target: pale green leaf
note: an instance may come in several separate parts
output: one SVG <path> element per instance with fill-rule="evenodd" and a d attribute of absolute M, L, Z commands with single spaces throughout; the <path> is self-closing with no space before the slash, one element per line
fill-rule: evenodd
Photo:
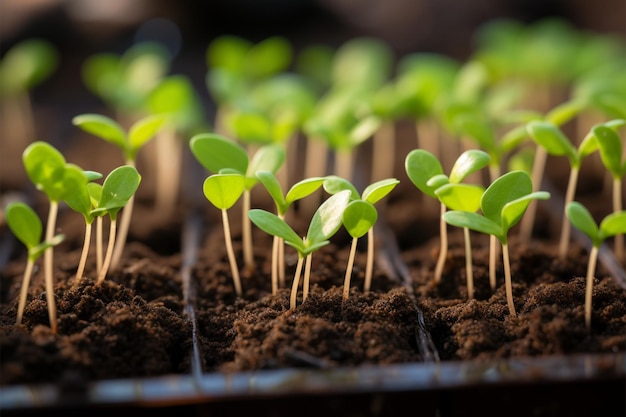
<path fill-rule="evenodd" d="M 107 116 L 96 114 L 84 114 L 73 117 L 72 123 L 80 128 L 84 131 L 92 134 L 106 141 L 114 144 L 119 147 L 122 151 L 127 152 L 129 145 L 128 145 L 126 133 L 118 122 Z"/>
<path fill-rule="evenodd" d="M 354 238 L 359 238 L 366 234 L 374 225 L 377 221 L 378 215 L 376 208 L 370 203 L 364 200 L 352 200 L 345 208 L 343 212 L 343 224 L 350 235 Z"/>
<path fill-rule="evenodd" d="M 436 188 L 427 186 L 427 181 L 435 175 L 444 174 L 441 164 L 435 156 L 426 150 L 416 149 L 410 152 L 405 159 L 405 170 L 410 180 L 419 190 L 433 198 L 437 198 L 435 194 Z"/>
<path fill-rule="evenodd" d="M 400 181 L 395 178 L 389 178 L 377 181 L 367 186 L 364 190 L 362 194 L 362 199 L 372 204 L 374 204 L 386 196 L 398 185 Z"/>
<path fill-rule="evenodd" d="M 223 210 L 228 210 L 234 205 L 244 192 L 244 177 L 239 174 L 215 174 L 210 176 L 204 181 L 203 190 L 205 196 L 216 208 Z"/>
<path fill-rule="evenodd" d="M 246 174 L 249 162 L 248 155 L 244 148 L 232 140 L 220 135 L 207 133 L 204 133 L 193 136 L 190 141 L 190 148 L 195 157 L 201 164 L 206 169 L 211 173 L 217 173 L 224 168 L 231 168 L 237 170 L 242 176 Z"/>

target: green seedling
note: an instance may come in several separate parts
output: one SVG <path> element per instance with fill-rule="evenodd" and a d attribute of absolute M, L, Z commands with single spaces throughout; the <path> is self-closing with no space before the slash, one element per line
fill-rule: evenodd
<path fill-rule="evenodd" d="M 428 196 L 437 199 L 436 190 L 447 183 L 459 184 L 468 176 L 486 166 L 490 159 L 489 155 L 483 151 L 477 150 L 469 150 L 460 155 L 454 163 L 449 176 L 445 176 L 441 163 L 434 154 L 422 149 L 415 149 L 409 153 L 405 159 L 405 170 L 412 183 L 421 191 Z M 434 276 L 435 283 L 440 283 L 447 255 L 448 248 L 447 229 L 445 221 L 441 217 L 440 222 L 440 250 Z M 441 216 L 446 212 L 446 205 L 441 201 L 440 206 Z"/>
<path fill-rule="evenodd" d="M 599 227 L 586 207 L 576 201 L 571 201 L 567 207 L 567 216 L 572 225 L 588 236 L 591 240 L 592 246 L 590 251 L 586 279 L 585 306 L 585 321 L 587 329 L 590 330 L 591 324 L 592 302 L 593 282 L 599 250 L 604 241 L 609 237 L 626 233 L 626 211 L 614 212 L 606 216 L 601 222 Z"/>
<path fill-rule="evenodd" d="M 501 243 L 505 276 L 505 287 L 508 307 L 511 316 L 516 317 L 512 293 L 512 285 L 508 245 L 508 238 L 509 230 L 520 221 L 531 199 L 549 199 L 550 193 L 543 191 L 532 192 L 532 183 L 528 174 L 523 171 L 512 171 L 503 175 L 491 183 L 482 195 L 480 205 L 482 214 L 478 213 L 454 210 L 444 213 L 442 217 L 449 224 L 459 227 L 466 227 L 472 230 L 491 235 L 495 235 Z"/>
<path fill-rule="evenodd" d="M 308 196 L 321 187 L 325 177 L 307 178 L 295 184 L 284 194 L 280 183 L 275 174 L 269 171 L 259 171 L 256 175 L 271 196 L 276 206 L 276 213 L 279 218 L 284 220 L 288 210 L 294 202 Z M 276 294 L 278 287 L 284 287 L 285 283 L 284 241 L 280 236 L 275 235 L 273 240 L 272 257 L 272 293 Z"/>
<path fill-rule="evenodd" d="M 64 200 L 67 205 L 75 211 L 83 215 L 85 222 L 85 232 L 83 246 L 79 263 L 76 275 L 75 286 L 81 281 L 83 275 L 91 240 L 92 224 L 96 217 L 91 214 L 91 210 L 95 208 L 101 197 L 101 185 L 93 183 L 87 183 L 78 188 Z M 103 176 L 99 173 L 90 171 L 85 173 L 89 181 L 97 180 Z M 102 264 L 98 261 L 98 268 L 100 269 Z M 101 237 L 101 226 L 100 231 L 97 237 Z M 100 246 L 100 239 L 98 243 Z"/>
<path fill-rule="evenodd" d="M 135 122 L 126 133 L 123 128 L 118 122 L 107 116 L 96 114 L 83 114 L 74 117 L 71 122 L 84 131 L 115 145 L 122 151 L 126 165 L 135 167 L 138 152 L 164 127 L 167 121 L 165 117 L 160 115 L 147 116 Z M 111 268 L 115 270 L 119 263 L 126 242 L 134 207 L 134 193 L 127 203 L 121 220 L 118 235 L 118 242 L 112 255 Z"/>
<path fill-rule="evenodd" d="M 247 214 L 250 209 L 251 190 L 259 182 L 256 173 L 260 171 L 268 171 L 274 173 L 281 167 L 285 157 L 284 150 L 280 145 L 271 144 L 260 147 L 250 161 L 245 149 L 234 141 L 220 135 L 203 133 L 193 136 L 189 144 L 191 151 L 200 164 L 211 173 L 236 173 L 244 177 L 244 184 L 242 213 L 244 262 L 247 270 L 250 274 L 254 269 L 254 261 L 252 243 L 251 225 Z"/>
<path fill-rule="evenodd" d="M 527 126 L 528 132 L 532 139 L 550 155 L 567 156 L 570 164 L 570 174 L 566 192 L 563 213 L 563 217 L 559 247 L 559 256 L 562 260 L 566 257 L 570 238 L 570 226 L 565 212 L 568 204 L 573 201 L 578 181 L 579 172 L 583 158 L 588 155 L 590 151 L 588 146 L 582 146 L 577 149 L 570 141 L 555 123 L 544 121 L 532 121 Z"/>
<path fill-rule="evenodd" d="M 351 191 L 345 190 L 332 195 L 319 206 L 312 218 L 306 236 L 302 238 L 282 219 L 270 212 L 260 209 L 251 209 L 248 214 L 252 222 L 263 231 L 271 235 L 281 237 L 285 243 L 295 248 L 298 253 L 298 259 L 290 296 L 290 310 L 296 309 L 297 292 L 305 258 L 303 292 L 303 302 L 308 296 L 312 253 L 330 243 L 329 239 L 341 228 L 343 212 L 350 200 Z"/>
<path fill-rule="evenodd" d="M 66 163 L 64 156 L 55 148 L 46 142 L 38 141 L 29 145 L 22 154 L 22 161 L 29 178 L 38 189 L 45 193 L 49 201 L 49 210 L 44 240 L 48 242 L 53 240 L 59 206 L 59 202 L 71 195 L 74 191 L 87 183 L 87 177 L 83 170 L 75 165 Z M 57 330 L 56 307 L 54 296 L 53 267 L 53 247 L 49 246 L 44 252 L 44 268 L 46 292 L 51 329 L 54 334 Z"/>
<path fill-rule="evenodd" d="M 7 51 L 0 61 L 0 98 L 2 102 L 3 123 L 11 129 L 6 135 L 14 141 L 18 141 L 22 144 L 30 142 L 35 136 L 35 125 L 30 95 L 32 90 L 51 76 L 58 66 L 58 53 L 55 46 L 47 40 L 35 38 L 19 41 Z"/>
<path fill-rule="evenodd" d="M 360 196 L 354 185 L 347 180 L 337 176 L 328 176 L 324 182 L 324 188 L 330 195 L 348 189 L 351 193 L 351 201 L 344 211 L 342 221 L 344 226 L 352 238 L 350 254 L 344 281 L 343 300 L 347 299 L 349 295 L 350 282 L 357 246 L 357 240 L 367 233 L 368 237 L 368 245 L 364 286 L 364 294 L 370 291 L 373 269 L 375 241 L 374 232 L 374 226 L 378 218 L 378 212 L 374 205 L 392 191 L 400 181 L 392 178 L 376 181 L 365 188 Z"/>
<path fill-rule="evenodd" d="M 14 234 L 26 247 L 28 251 L 27 262 L 23 277 L 18 306 L 16 324 L 21 324 L 27 296 L 28 292 L 28 288 L 35 263 L 42 254 L 50 247 L 55 246 L 62 242 L 64 238 L 63 234 L 54 235 L 51 240 L 45 240 L 41 242 L 43 227 L 40 218 L 31 207 L 24 203 L 16 202 L 8 205 L 6 209 L 6 220 L 9 227 Z"/>
<path fill-rule="evenodd" d="M 106 254 L 96 282 L 99 286 L 104 280 L 110 267 L 114 248 L 116 244 L 117 217 L 119 212 L 131 201 L 141 181 L 141 177 L 134 166 L 128 165 L 124 165 L 112 170 L 106 178 L 102 186 L 100 198 L 95 208 L 90 211 L 90 216 L 100 216 L 108 214 L 110 221 L 110 229 Z"/>
<path fill-rule="evenodd" d="M 232 244 L 232 240 L 227 210 L 233 206 L 241 196 L 245 189 L 245 177 L 240 174 L 234 173 L 228 174 L 214 174 L 210 176 L 204 181 L 203 188 L 203 192 L 206 198 L 217 208 L 221 211 L 225 242 L 236 293 L 238 297 L 242 297 L 242 287 L 238 268 Z"/>

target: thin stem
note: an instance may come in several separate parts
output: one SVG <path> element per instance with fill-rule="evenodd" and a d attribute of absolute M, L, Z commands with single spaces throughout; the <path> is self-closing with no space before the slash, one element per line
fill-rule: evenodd
<path fill-rule="evenodd" d="M 344 279 L 343 294 L 342 298 L 345 302 L 349 297 L 350 282 L 351 278 L 352 270 L 354 262 L 357 245 L 358 238 L 353 237 L 350 250 L 349 257 Z"/>
<path fill-rule="evenodd" d="M 441 214 L 440 219 L 440 250 L 439 255 L 436 266 L 435 273 L 435 283 L 439 283 L 441 280 L 444 266 L 447 255 L 448 246 L 447 229 L 447 225 L 443 218 L 443 215 L 446 211 L 446 206 L 442 203 L 440 206 L 440 210 Z"/>
<path fill-rule="evenodd" d="M 230 228 L 228 217 L 226 209 L 222 209 L 222 215 L 224 234 L 225 243 L 226 247 L 235 288 L 237 296 L 240 297 L 242 296 L 242 291 L 241 282 L 237 265 L 232 244 Z"/>
<path fill-rule="evenodd" d="M 531 176 L 532 184 L 532 191 L 534 192 L 538 190 L 542 181 L 547 157 L 547 150 L 541 146 L 537 146 L 535 154 Z M 538 202 L 532 199 L 527 208 L 526 213 L 520 224 L 520 241 L 524 244 L 528 244 L 532 235 L 534 225 L 536 209 Z"/>
<path fill-rule="evenodd" d="M 290 310 L 296 309 L 297 293 L 298 287 L 304 259 L 305 257 L 299 256 L 293 281 L 292 286 L 290 298 Z"/>
<path fill-rule="evenodd" d="M 375 239 L 374 236 L 374 229 L 373 227 L 368 230 L 368 239 L 367 254 L 366 267 L 364 287 L 364 293 L 366 294 L 370 291 L 373 272 L 374 254 Z"/>
<path fill-rule="evenodd" d="M 76 274 L 75 285 L 79 284 L 82 278 L 84 271 L 90 244 L 92 228 L 92 223 L 85 222 L 85 230 L 84 241 L 80 259 Z"/>
<path fill-rule="evenodd" d="M 51 329 L 53 334 L 56 334 L 57 329 L 56 306 L 54 296 L 53 267 L 53 247 L 51 246 L 44 251 L 44 269 L 45 277 L 46 297 L 48 306 L 48 310 Z M 49 212 L 46 230 L 46 241 L 52 241 L 54 233 L 58 211 L 58 202 L 54 201 L 50 202 Z"/>
<path fill-rule="evenodd" d="M 114 270 L 118 268 L 120 259 L 124 249 L 129 229 L 134 206 L 135 196 L 134 194 L 128 201 L 122 210 L 120 222 L 119 233 L 112 257 L 111 268 Z M 135 160 L 127 160 L 125 164 L 135 167 Z"/>
<path fill-rule="evenodd" d="M 495 291 L 496 287 L 496 261 L 498 254 L 498 250 L 499 246 L 497 244 L 497 237 L 493 235 L 490 235 L 490 242 L 489 265 L 489 272 L 490 286 L 492 291 Z"/>
<path fill-rule="evenodd" d="M 312 260 L 312 253 L 309 253 L 306 258 L 305 266 L 304 269 L 303 292 L 303 302 L 307 299 L 310 287 L 311 264 Z"/>
<path fill-rule="evenodd" d="M 174 127 L 167 127 L 159 132 L 155 139 L 157 147 L 156 163 L 157 171 L 156 193 L 155 198 L 156 211 L 164 218 L 169 218 L 174 211 L 179 189 L 182 160 L 182 141 L 178 140 Z"/>
<path fill-rule="evenodd" d="M 504 266 L 505 278 L 505 284 L 507 303 L 510 313 L 511 317 L 516 317 L 516 313 L 514 304 L 513 300 L 512 289 L 512 282 L 510 264 L 508 245 L 503 243 L 502 246 L 503 262 Z"/>
<path fill-rule="evenodd" d="M 393 177 L 395 162 L 395 123 L 391 120 L 386 120 L 381 125 L 379 129 L 373 134 L 372 141 L 372 169 L 371 181 L 372 183 L 386 178 Z"/>
<path fill-rule="evenodd" d="M 587 271 L 586 280 L 585 303 L 585 321 L 587 332 L 591 330 L 592 299 L 593 288 L 593 284 L 595 272 L 599 249 L 600 248 L 596 246 L 592 246 L 589 256 L 589 261 Z"/>
<path fill-rule="evenodd" d="M 466 265 L 466 277 L 467 283 L 468 297 L 470 300 L 474 298 L 474 286 L 473 279 L 472 260 L 471 245 L 470 236 L 470 232 L 468 228 L 463 228 L 464 234 L 465 243 Z"/>
<path fill-rule="evenodd" d="M 23 277 L 21 290 L 20 291 L 20 297 L 18 305 L 16 324 L 18 325 L 21 324 L 24 310 L 28 293 L 28 289 L 34 265 L 34 260 L 28 258 L 27 262 Z"/>
<path fill-rule="evenodd" d="M 579 168 L 575 167 L 572 167 L 569 179 L 565 197 L 562 219 L 561 233 L 559 247 L 559 258 L 563 260 L 566 258 L 570 239 L 571 225 L 567 216 L 567 207 L 570 202 L 573 201 L 578 180 Z"/>
<path fill-rule="evenodd" d="M 252 242 L 252 236 L 251 221 L 248 216 L 248 213 L 250 209 L 251 201 L 250 203 L 251 194 L 250 190 L 246 189 L 243 194 L 242 217 L 243 249 L 244 261 L 247 271 L 251 273 L 254 269 L 255 265 L 254 262 Z"/>
<path fill-rule="evenodd" d="M 285 248 L 284 239 L 278 237 L 278 261 L 277 265 L 278 271 L 278 284 L 280 288 L 285 288 Z"/>
<path fill-rule="evenodd" d="M 96 244 L 97 266 L 97 273 L 99 274 L 102 269 L 103 261 L 103 216 L 98 216 L 96 222 L 97 220 L 96 229 Z"/>
<path fill-rule="evenodd" d="M 613 178 L 613 212 L 618 212 L 622 211 L 622 181 L 620 176 Z M 614 250 L 615 256 L 619 263 L 624 263 L 624 234 L 617 234 L 614 238 Z"/>
<path fill-rule="evenodd" d="M 116 237 L 117 226 L 117 222 L 116 218 L 110 218 L 110 228 L 109 237 L 106 254 L 104 261 L 103 266 L 97 278 L 96 285 L 100 285 L 104 280 L 107 274 L 110 267 L 114 248 Z"/>
<path fill-rule="evenodd" d="M 279 237 L 274 235 L 273 239 L 272 250 L 271 269 L 271 273 L 272 293 L 274 296 L 277 292 L 278 286 L 278 253 Z"/>

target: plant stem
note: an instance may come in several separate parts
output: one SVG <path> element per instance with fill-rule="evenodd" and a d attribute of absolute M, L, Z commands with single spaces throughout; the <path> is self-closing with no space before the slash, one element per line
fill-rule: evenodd
<path fill-rule="evenodd" d="M 593 284 L 595 271 L 599 249 L 599 246 L 592 246 L 589 256 L 589 261 L 587 271 L 586 280 L 585 303 L 585 321 L 587 332 L 591 330 L 592 297 L 593 289 Z"/>
<path fill-rule="evenodd" d="M 470 233 L 469 228 L 463 228 L 464 234 L 465 243 L 466 265 L 466 275 L 468 295 L 468 299 L 474 299 L 474 285 L 473 281 L 472 260 Z"/>
<path fill-rule="evenodd" d="M 99 273 L 96 283 L 96 285 L 100 285 L 104 280 L 107 274 L 110 267 L 114 248 L 116 239 L 117 222 L 116 218 L 110 218 L 110 228 L 109 237 L 106 254 L 102 268 Z"/>
<path fill-rule="evenodd" d="M 278 271 L 278 284 L 280 288 L 285 288 L 285 250 L 284 239 L 278 237 L 278 267 L 277 265 Z"/>
<path fill-rule="evenodd" d="M 436 266 L 435 273 L 435 283 L 439 283 L 441 280 L 444 266 L 447 255 L 448 246 L 447 231 L 447 224 L 443 219 L 443 215 L 446 211 L 446 206 L 442 203 L 440 206 L 440 250 Z"/>
<path fill-rule="evenodd" d="M 102 269 L 103 259 L 103 216 L 98 216 L 96 222 L 97 220 L 96 231 L 96 244 L 97 266 L 97 273 L 99 274 Z"/>
<path fill-rule="evenodd" d="M 368 239 L 367 256 L 365 277 L 364 288 L 364 293 L 367 294 L 370 290 L 373 272 L 374 254 L 375 239 L 374 238 L 374 229 L 373 227 L 368 230 Z"/>
<path fill-rule="evenodd" d="M 572 167 L 566 192 L 563 211 L 560 241 L 559 246 L 559 258 L 563 260 L 566 258 L 569 245 L 571 226 L 567 214 L 567 207 L 570 202 L 573 201 L 578 180 L 579 168 L 575 167 Z"/>
<path fill-rule="evenodd" d="M 490 242 L 489 265 L 489 270 L 490 286 L 492 291 L 495 291 L 496 287 L 496 261 L 498 253 L 497 237 L 493 235 L 490 235 Z"/>
<path fill-rule="evenodd" d="M 278 253 L 279 237 L 274 235 L 273 239 L 272 250 L 271 269 L 271 273 L 272 293 L 274 296 L 277 292 L 278 286 Z"/>
<path fill-rule="evenodd" d="M 238 297 L 242 297 L 242 291 L 241 282 L 232 244 L 230 228 L 228 217 L 226 209 L 222 209 L 222 215 L 224 234 L 225 243 L 227 250 L 229 261 L 234 283 L 236 293 Z"/>
<path fill-rule="evenodd" d="M 27 262 L 23 277 L 21 290 L 20 291 L 20 297 L 18 305 L 16 324 L 18 325 L 21 324 L 26 301 L 28 293 L 28 289 L 34 265 L 34 260 L 28 258 Z"/>
<path fill-rule="evenodd" d="M 395 124 L 390 120 L 385 120 L 377 131 L 373 133 L 372 142 L 372 168 L 371 183 L 380 180 L 394 176 L 395 156 Z"/>
<path fill-rule="evenodd" d="M 291 293 L 290 298 L 290 310 L 294 310 L 296 308 L 297 294 L 298 287 L 301 273 L 304 259 L 305 258 L 299 255 L 298 262 L 296 268 L 292 285 Z"/>
<path fill-rule="evenodd" d="M 311 272 L 312 253 L 311 253 L 307 255 L 305 262 L 304 272 L 303 289 L 303 302 L 307 299 L 310 287 L 310 284 L 309 284 Z"/>
<path fill-rule="evenodd" d="M 543 178 L 543 174 L 547 158 L 547 150 L 541 146 L 537 146 L 534 159 L 531 176 L 532 184 L 532 191 L 534 192 L 538 190 Z M 532 200 L 529 204 L 525 215 L 520 224 L 520 241 L 524 244 L 528 244 L 532 235 L 534 224 L 536 209 L 538 203 L 537 200 Z"/>
<path fill-rule="evenodd" d="M 84 270 L 90 245 L 91 236 L 92 228 L 92 223 L 85 222 L 85 230 L 84 241 L 80 259 L 79 264 L 77 270 L 76 277 L 74 285 L 78 285 L 82 278 Z"/>
<path fill-rule="evenodd" d="M 250 209 L 251 201 L 250 203 L 251 195 L 250 190 L 246 189 L 243 193 L 242 218 L 243 248 L 244 259 L 246 271 L 251 274 L 254 270 L 255 266 L 254 262 L 252 242 L 252 236 L 251 221 L 248 216 L 248 213 Z"/>
<path fill-rule="evenodd" d="M 128 233 L 134 206 L 135 195 L 133 195 L 122 210 L 121 215 L 119 235 L 112 257 L 111 266 L 113 270 L 117 269 L 126 243 Z M 135 160 L 127 160 L 126 164 L 135 168 Z"/>
<path fill-rule="evenodd" d="M 503 243 L 502 246 L 503 262 L 504 266 L 505 278 L 505 284 L 507 303 L 510 313 L 511 317 L 516 317 L 516 313 L 512 293 L 512 282 L 510 264 L 508 244 Z"/>
<path fill-rule="evenodd" d="M 155 209 L 160 216 L 165 219 L 170 218 L 175 209 L 178 195 L 182 161 L 182 141 L 178 140 L 175 129 L 169 126 L 157 133 L 155 140 L 157 147 L 156 157 L 157 161 L 156 166 L 157 181 L 156 182 Z"/>
<path fill-rule="evenodd" d="M 357 244 L 358 239 L 353 237 L 350 250 L 349 257 L 344 279 L 343 294 L 342 299 L 346 301 L 349 297 L 349 292 L 351 276 L 353 267 Z"/>
<path fill-rule="evenodd" d="M 57 329 L 56 306 L 54 296 L 53 267 L 53 247 L 51 246 L 44 251 L 44 269 L 45 277 L 46 297 L 48 306 L 48 310 L 51 329 L 53 334 L 56 334 Z M 51 201 L 50 203 L 48 219 L 46 230 L 46 241 L 50 242 L 53 239 L 58 211 L 58 201 Z"/>
<path fill-rule="evenodd" d="M 622 178 L 618 176 L 613 179 L 613 212 L 618 212 L 622 211 Z M 624 260 L 624 234 L 617 234 L 614 238 L 614 250 L 615 256 L 618 261 L 623 264 Z"/>

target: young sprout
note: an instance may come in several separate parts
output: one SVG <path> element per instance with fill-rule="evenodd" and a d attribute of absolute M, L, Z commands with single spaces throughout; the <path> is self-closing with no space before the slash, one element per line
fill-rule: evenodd
<path fill-rule="evenodd" d="M 457 184 L 462 182 L 466 177 L 486 166 L 490 162 L 490 157 L 486 152 L 478 150 L 468 150 L 459 156 L 452 167 L 449 177 L 444 174 L 440 161 L 430 152 L 420 149 L 415 149 L 409 153 L 405 159 L 405 170 L 412 183 L 425 194 L 437 200 L 436 189 L 448 183 Z M 441 279 L 448 249 L 447 228 L 444 220 L 440 217 L 440 250 L 434 276 L 435 283 L 439 283 Z M 446 205 L 441 201 L 440 210 L 442 216 L 446 211 Z"/>
<path fill-rule="evenodd" d="M 126 133 L 118 122 L 106 116 L 97 114 L 83 114 L 74 117 L 71 122 L 84 131 L 113 144 L 120 148 L 124 156 L 125 164 L 134 167 L 136 166 L 136 158 L 140 149 L 149 142 L 166 123 L 166 119 L 160 115 L 147 116 L 135 122 Z M 120 224 L 116 246 L 112 255 L 111 268 L 116 269 L 124 249 L 130 225 L 134 204 L 134 193 L 127 203 Z"/>
<path fill-rule="evenodd" d="M 94 183 L 87 183 L 79 187 L 64 200 L 67 205 L 75 211 L 83 215 L 85 222 L 85 232 L 83 246 L 79 263 L 76 275 L 75 286 L 81 281 L 86 263 L 89 248 L 91 240 L 92 224 L 96 216 L 91 214 L 91 210 L 96 207 L 97 203 L 101 197 L 101 186 Z M 96 180 L 103 176 L 99 173 L 89 171 L 85 173 L 90 181 Z M 97 267 L 101 267 L 100 261 Z M 100 190 L 94 192 L 94 185 L 96 190 Z"/>
<path fill-rule="evenodd" d="M 588 236 L 591 240 L 592 246 L 590 251 L 586 278 L 585 309 L 585 321 L 587 329 L 590 330 L 591 322 L 593 281 L 595 272 L 599 249 L 603 242 L 609 237 L 626 233 L 626 211 L 614 212 L 606 216 L 601 222 L 599 227 L 587 208 L 577 201 L 573 201 L 568 204 L 566 211 L 567 217 L 574 226 Z"/>
<path fill-rule="evenodd" d="M 217 134 L 200 134 L 193 136 L 189 144 L 193 154 L 203 167 L 212 173 L 237 173 L 245 178 L 244 184 L 242 214 L 244 260 L 247 272 L 251 273 L 254 269 L 254 262 L 250 221 L 247 215 L 250 208 L 251 189 L 259 182 L 256 173 L 260 171 L 269 171 L 275 173 L 280 167 L 285 159 L 284 150 L 280 145 L 271 144 L 260 147 L 250 161 L 245 149 L 234 141 Z"/>
<path fill-rule="evenodd" d="M 29 178 L 37 188 L 45 193 L 49 201 L 49 210 L 44 240 L 48 242 L 53 240 L 59 206 L 59 202 L 64 200 L 75 190 L 87 183 L 87 177 L 82 169 L 72 164 L 67 164 L 62 154 L 50 144 L 40 141 L 35 141 L 24 150 L 22 157 L 23 163 Z M 56 315 L 56 306 L 54 298 L 53 265 L 53 247 L 49 246 L 44 252 L 44 269 L 47 301 L 50 323 L 52 332 L 56 333 L 57 328 Z"/>
<path fill-rule="evenodd" d="M 101 195 L 96 208 L 92 209 L 90 213 L 91 216 L 100 216 L 108 213 L 110 220 L 110 229 L 106 254 L 104 260 L 101 270 L 100 270 L 95 284 L 99 285 L 103 282 L 110 267 L 114 248 L 116 243 L 117 216 L 120 210 L 126 206 L 134 195 L 139 185 L 141 178 L 135 167 L 129 165 L 126 165 L 113 169 L 106 178 L 102 186 Z"/>
<path fill-rule="evenodd" d="M 60 234 L 56 235 L 50 240 L 41 241 L 43 227 L 40 218 L 31 207 L 24 203 L 20 202 L 15 202 L 8 205 L 6 209 L 6 220 L 9 227 L 17 238 L 25 245 L 28 251 L 28 255 L 27 262 L 23 277 L 18 306 L 16 324 L 21 324 L 24 309 L 27 296 L 30 279 L 32 275 L 34 264 L 47 248 L 57 245 L 64 239 L 64 235 Z"/>
<path fill-rule="evenodd" d="M 245 178 L 241 174 L 233 173 L 228 174 L 214 174 L 210 176 L 204 181 L 203 188 L 203 192 L 206 198 L 217 208 L 221 210 L 225 242 L 236 293 L 238 297 L 242 297 L 242 290 L 240 277 L 234 253 L 227 210 L 231 208 L 237 201 L 245 190 Z"/>
<path fill-rule="evenodd" d="M 565 211 L 569 202 L 573 201 L 578 181 L 578 177 L 583 157 L 590 153 L 587 146 L 582 146 L 577 149 L 574 146 L 557 125 L 551 122 L 545 121 L 532 121 L 527 126 L 528 132 L 533 140 L 549 154 L 554 155 L 566 155 L 570 163 L 570 174 L 565 197 L 559 247 L 559 256 L 562 260 L 566 257 L 570 238 L 570 226 Z"/>
<path fill-rule="evenodd" d="M 294 202 L 308 196 L 320 188 L 325 179 L 324 177 L 307 178 L 293 185 L 285 195 L 278 179 L 275 174 L 269 171 L 259 171 L 256 175 L 271 196 L 276 206 L 277 216 L 284 221 L 287 211 Z M 280 236 L 275 235 L 273 240 L 272 257 L 272 293 L 276 294 L 278 287 L 283 287 L 285 283 L 285 278 L 284 241 Z"/>
<path fill-rule="evenodd" d="M 532 192 L 532 183 L 528 174 L 523 171 L 512 171 L 503 175 L 491 183 L 482 195 L 480 203 L 482 214 L 470 212 L 454 210 L 444 213 L 442 217 L 447 223 L 459 227 L 466 227 L 475 231 L 496 236 L 501 243 L 505 276 L 505 285 L 508 308 L 512 317 L 516 316 L 512 293 L 512 285 L 508 245 L 508 234 L 510 229 L 519 222 L 531 200 L 536 199 L 549 199 L 550 193 L 543 191 Z"/>
<path fill-rule="evenodd" d="M 285 221 L 274 214 L 261 209 L 251 209 L 248 214 L 253 223 L 263 231 L 274 236 L 278 236 L 284 239 L 285 243 L 295 248 L 298 253 L 298 261 L 292 285 L 290 300 L 290 310 L 295 309 L 299 282 L 305 258 L 306 262 L 303 287 L 303 302 L 308 296 L 311 261 L 312 253 L 330 243 L 329 239 L 338 231 L 342 223 L 343 212 L 349 202 L 351 193 L 348 189 L 332 195 L 320 205 L 314 214 L 305 237 L 301 238 Z"/>
<path fill-rule="evenodd" d="M 344 211 L 342 223 L 352 238 L 351 250 L 345 277 L 343 297 L 348 299 L 353 264 L 357 246 L 358 239 L 368 233 L 368 245 L 364 286 L 364 294 L 370 291 L 373 269 L 375 240 L 373 227 L 377 221 L 378 213 L 374 205 L 392 191 L 400 181 L 394 178 L 389 178 L 377 181 L 366 187 L 361 197 L 354 185 L 347 180 L 337 176 L 328 176 L 324 182 L 324 188 L 329 194 L 334 194 L 340 191 L 347 190 L 351 191 L 351 201 Z"/>

